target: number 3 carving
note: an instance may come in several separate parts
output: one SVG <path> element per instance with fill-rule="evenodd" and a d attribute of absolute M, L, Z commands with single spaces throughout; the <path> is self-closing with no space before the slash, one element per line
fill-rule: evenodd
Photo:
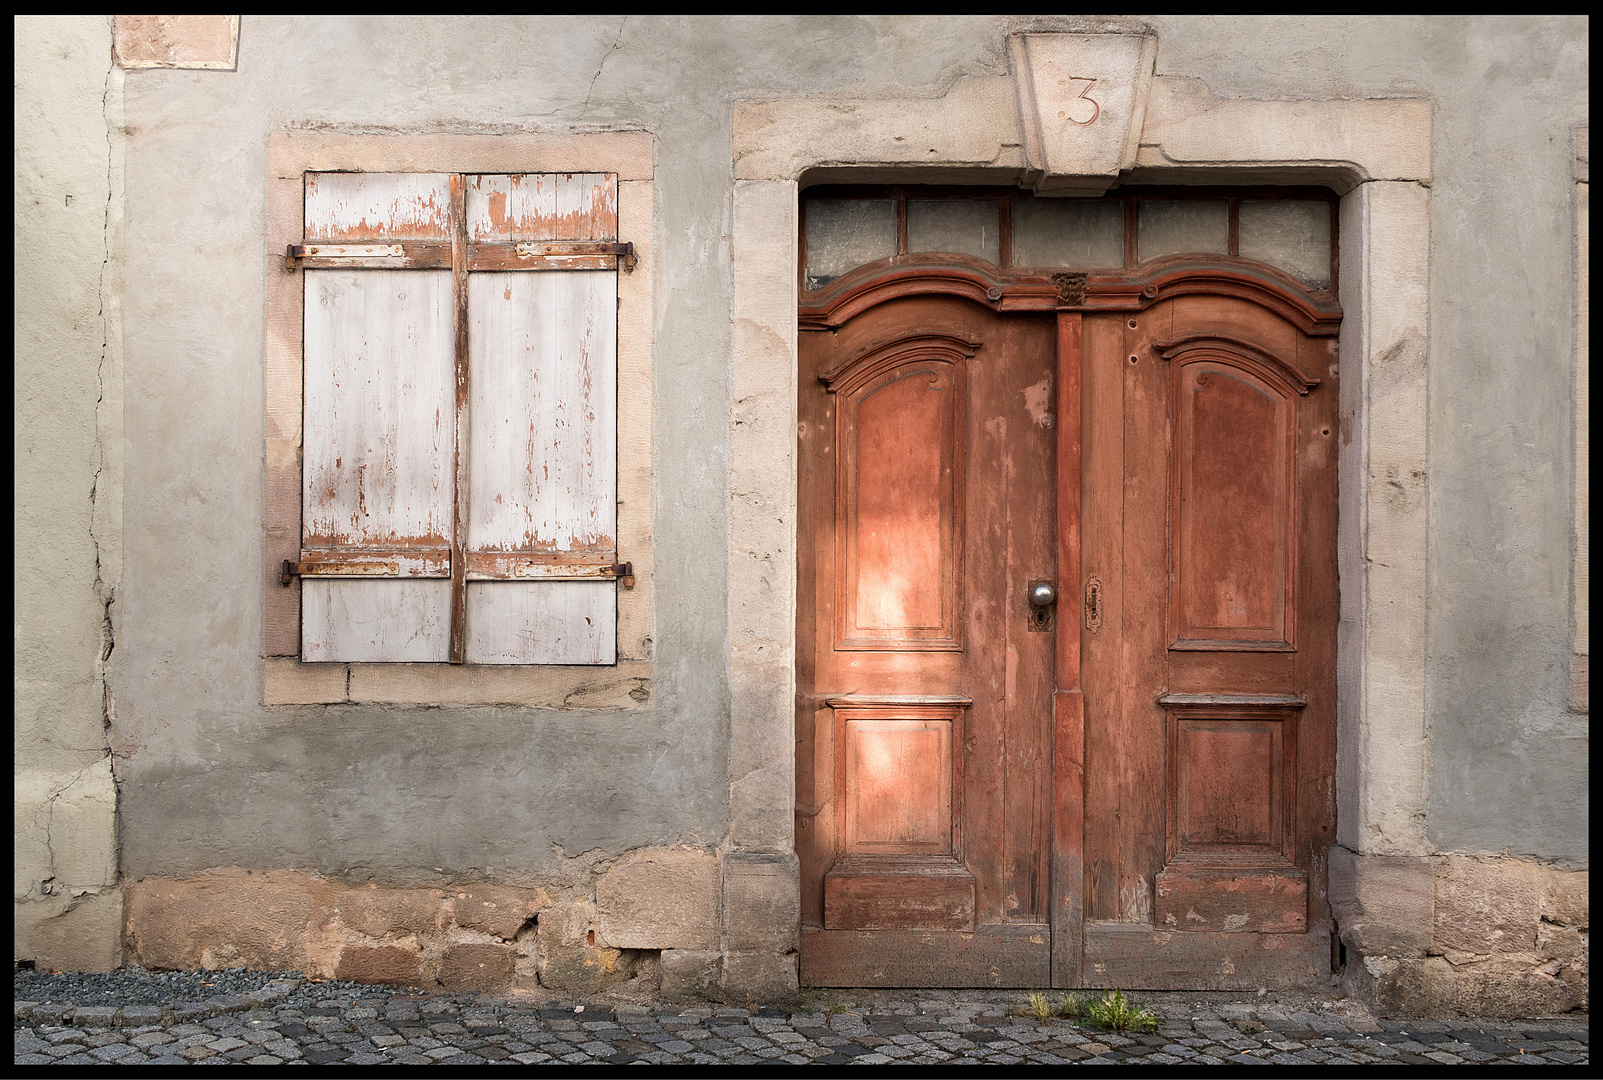
<path fill-rule="evenodd" d="M 1075 78 L 1067 81 L 1074 83 L 1082 84 L 1080 92 L 1069 103 L 1066 110 L 1060 112 L 1059 117 L 1064 118 L 1079 126 L 1087 126 L 1095 122 L 1100 114 L 1100 106 L 1096 101 L 1087 96 L 1090 90 L 1096 86 L 1096 80 Z"/>

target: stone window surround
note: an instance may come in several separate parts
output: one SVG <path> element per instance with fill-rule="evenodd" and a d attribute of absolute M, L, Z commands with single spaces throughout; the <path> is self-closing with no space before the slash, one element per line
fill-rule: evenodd
<path fill-rule="evenodd" d="M 269 170 L 266 269 L 265 460 L 263 704 L 270 705 L 357 703 L 452 705 L 512 705 L 619 710 L 643 708 L 649 700 L 653 598 L 652 469 L 654 251 L 653 244 L 654 137 L 644 131 L 587 134 L 355 134 L 293 131 L 271 134 L 268 147 Z M 299 660 L 299 587 L 279 584 L 281 562 L 298 558 L 301 509 L 303 275 L 284 271 L 284 249 L 303 240 L 304 173 L 310 171 L 529 173 L 533 172 L 614 172 L 618 177 L 619 238 L 633 242 L 638 263 L 631 273 L 618 272 L 618 534 L 620 558 L 634 563 L 635 588 L 618 590 L 618 663 L 614 666 L 304 663 Z"/>
<path fill-rule="evenodd" d="M 1128 183 L 1326 184 L 1341 193 L 1340 296 L 1345 315 L 1340 335 L 1342 440 L 1339 459 L 1338 824 L 1336 842 L 1360 855 L 1430 855 L 1425 829 L 1426 442 L 1429 231 L 1431 103 L 1420 99 L 1265 101 L 1215 98 L 1197 79 L 1153 77 L 1133 164 L 1120 178 Z M 787 100 L 736 104 L 733 117 L 732 320 L 728 587 L 731 697 L 730 842 L 736 849 L 791 862 L 793 858 L 796 532 L 797 209 L 803 182 L 1010 184 L 1030 175 L 1013 75 L 959 80 L 941 99 L 854 101 Z"/>

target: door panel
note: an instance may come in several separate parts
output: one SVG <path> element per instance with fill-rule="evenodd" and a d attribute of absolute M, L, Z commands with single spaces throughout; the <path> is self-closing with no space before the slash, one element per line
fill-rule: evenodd
<path fill-rule="evenodd" d="M 865 311 L 834 332 L 801 334 L 799 703 L 798 714 L 798 847 L 803 869 L 803 980 L 812 985 L 997 985 L 1005 970 L 1041 986 L 1047 981 L 1053 635 L 1030 621 L 1026 591 L 1031 580 L 1056 581 L 1053 422 L 1055 324 L 1051 316 L 1006 318 L 964 299 L 921 297 L 890 301 Z M 924 945 L 909 948 L 908 932 L 920 932 Z"/>
<path fill-rule="evenodd" d="M 1133 314 L 1085 316 L 1082 584 L 1098 581 L 1097 618 L 1084 620 L 1086 914 L 1083 981 L 1092 986 L 1217 988 L 1309 985 L 1326 968 L 1329 944 L 1323 856 L 1333 833 L 1335 554 L 1335 339 L 1313 339 L 1255 303 L 1219 296 L 1181 296 Z"/>

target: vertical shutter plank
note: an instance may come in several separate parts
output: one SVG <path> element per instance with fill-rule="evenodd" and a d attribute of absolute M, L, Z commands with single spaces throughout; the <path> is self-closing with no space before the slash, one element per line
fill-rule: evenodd
<path fill-rule="evenodd" d="M 450 455 L 453 428 L 451 276 L 444 271 L 306 271 L 304 390 L 306 429 L 303 474 L 304 547 L 442 547 L 448 543 L 453 482 Z"/>
<path fill-rule="evenodd" d="M 616 551 L 616 278 L 612 272 L 570 271 L 554 273 L 473 274 L 470 279 L 470 462 L 468 548 L 475 551 Z"/>

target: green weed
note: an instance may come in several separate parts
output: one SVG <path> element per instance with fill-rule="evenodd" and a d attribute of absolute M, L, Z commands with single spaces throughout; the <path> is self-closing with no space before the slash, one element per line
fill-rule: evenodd
<path fill-rule="evenodd" d="M 1031 990 L 1028 996 L 1027 1013 L 1042 1023 L 1048 1023 L 1053 1017 L 1053 1011 L 1044 993 Z"/>
<path fill-rule="evenodd" d="M 1127 1000 L 1121 990 L 1115 989 L 1085 1004 L 1084 1009 L 1085 1019 L 1091 1024 L 1102 1029 L 1118 1032 L 1151 1032 L 1159 1026 L 1162 1018 L 1146 1009 L 1144 1000 Z"/>

